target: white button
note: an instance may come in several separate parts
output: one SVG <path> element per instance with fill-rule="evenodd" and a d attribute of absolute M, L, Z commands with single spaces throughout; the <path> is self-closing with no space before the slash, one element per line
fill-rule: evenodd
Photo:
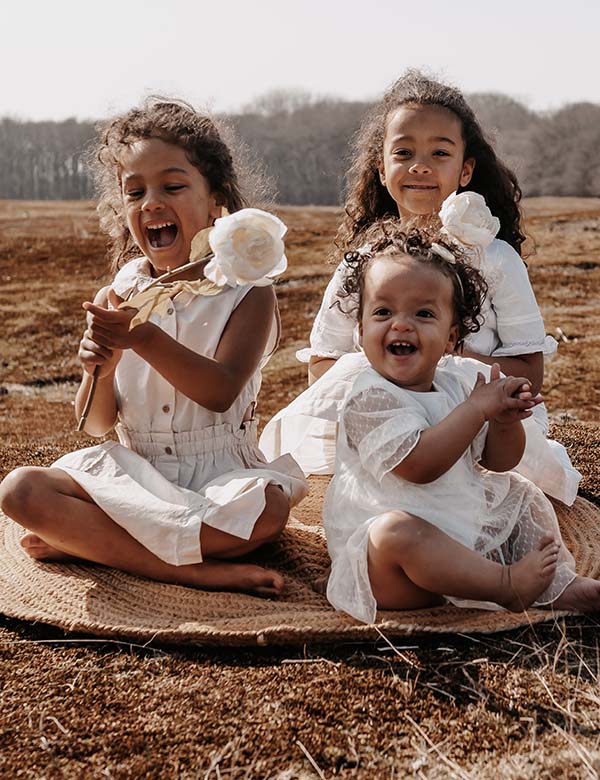
<path fill-rule="evenodd" d="M 174 309 L 173 308 L 169 308 L 167 311 L 168 316 L 169 315 L 172 315 L 174 311 Z"/>
<path fill-rule="evenodd" d="M 162 411 L 165 413 L 169 413 L 170 411 L 170 407 L 169 405 L 165 405 L 162 407 Z"/>

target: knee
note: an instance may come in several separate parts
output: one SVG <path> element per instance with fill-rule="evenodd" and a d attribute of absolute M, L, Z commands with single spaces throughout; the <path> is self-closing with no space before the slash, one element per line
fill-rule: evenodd
<path fill-rule="evenodd" d="M 282 489 L 276 485 L 268 485 L 265 492 L 266 506 L 256 525 L 252 538 L 256 541 L 264 543 L 273 541 L 278 538 L 284 529 L 288 521 L 290 508 L 289 501 Z"/>
<path fill-rule="evenodd" d="M 21 467 L 8 474 L 0 485 L 0 509 L 8 516 L 16 520 L 29 516 L 34 513 L 39 503 L 39 497 L 40 469 L 29 467 Z"/>
<path fill-rule="evenodd" d="M 402 511 L 390 511 L 381 515 L 374 520 L 369 530 L 370 543 L 377 549 L 384 551 L 389 550 L 396 551 L 400 550 L 407 551 L 415 545 L 423 542 L 427 524 L 420 518 Z"/>

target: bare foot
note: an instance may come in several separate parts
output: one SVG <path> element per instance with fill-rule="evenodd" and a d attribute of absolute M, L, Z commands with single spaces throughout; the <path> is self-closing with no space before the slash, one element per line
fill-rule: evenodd
<path fill-rule="evenodd" d="M 39 561 L 81 562 L 82 559 L 65 553 L 50 545 L 37 535 L 32 533 L 27 533 L 20 541 L 20 543 L 26 553 L 31 557 Z"/>
<path fill-rule="evenodd" d="M 179 566 L 164 565 L 162 561 L 152 579 L 175 583 L 210 590 L 221 590 L 247 592 L 254 595 L 267 597 L 280 596 L 285 588 L 285 581 L 280 573 L 253 564 L 239 563 L 211 559 L 199 564 Z M 22 547 L 32 558 L 42 561 L 69 562 L 80 563 L 86 559 L 70 555 L 52 546 L 35 534 L 29 532 L 21 540 Z M 145 572 L 143 576 L 148 576 Z"/>
<path fill-rule="evenodd" d="M 285 588 L 285 582 L 283 577 L 280 573 L 252 564 L 217 561 L 211 559 L 199 564 L 184 567 L 189 571 L 193 569 L 190 579 L 180 584 L 186 584 L 201 588 L 212 590 L 225 590 L 245 592 L 260 596 L 280 596 Z"/>
<path fill-rule="evenodd" d="M 552 537 L 544 537 L 540 542 L 538 550 L 534 550 L 515 563 L 503 568 L 503 583 L 507 594 L 505 600 L 498 602 L 511 611 L 519 612 L 527 609 L 550 584 L 555 574 L 560 546 Z"/>
<path fill-rule="evenodd" d="M 556 600 L 550 605 L 555 609 L 563 609 L 584 612 L 600 610 L 600 581 L 587 577 L 577 576 Z"/>

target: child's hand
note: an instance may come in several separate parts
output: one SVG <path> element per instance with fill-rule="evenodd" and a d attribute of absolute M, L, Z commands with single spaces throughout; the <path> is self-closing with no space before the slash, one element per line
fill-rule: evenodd
<path fill-rule="evenodd" d="M 98 377 L 103 378 L 110 375 L 114 370 L 121 357 L 122 352 L 104 347 L 94 340 L 91 329 L 93 317 L 89 312 L 86 316 L 87 327 L 83 334 L 78 351 L 78 356 L 86 373 L 94 375 L 96 368 L 99 368 Z M 83 307 L 90 305 L 101 307 L 101 303 L 107 303 L 107 287 L 99 292 L 95 299 L 94 304 L 84 303 Z"/>
<path fill-rule="evenodd" d="M 118 352 L 120 357 L 120 352 L 125 349 L 133 348 L 143 343 L 148 336 L 153 326 L 147 323 L 130 330 L 130 324 L 138 310 L 134 308 L 120 309 L 116 308 L 122 301 L 111 288 L 108 293 L 108 301 L 113 308 L 109 309 L 94 303 L 86 302 L 82 305 L 87 313 L 88 327 L 84 336 L 96 346 L 95 354 L 104 356 L 107 360 L 113 353 Z"/>
<path fill-rule="evenodd" d="M 482 374 L 478 373 L 477 380 L 469 398 L 469 402 L 475 404 L 482 414 L 485 420 L 492 420 L 503 425 L 508 425 L 531 416 L 533 407 L 542 402 L 542 395 L 533 397 L 529 382 L 525 377 L 510 377 L 500 378 L 500 365 L 496 363 L 491 366 L 489 383 Z"/>

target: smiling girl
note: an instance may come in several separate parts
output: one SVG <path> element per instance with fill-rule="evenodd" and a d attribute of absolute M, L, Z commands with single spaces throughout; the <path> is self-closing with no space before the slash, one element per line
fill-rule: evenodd
<path fill-rule="evenodd" d="M 493 364 L 488 382 L 480 372 L 473 388 L 449 356 L 468 334 L 478 332 L 485 281 L 460 250 L 442 236 L 415 230 L 402 232 L 396 219 L 374 224 L 365 234 L 369 248 L 346 254 L 347 273 L 340 295 L 348 298 L 358 319 L 359 340 L 369 363 L 358 375 L 341 411 L 335 471 L 324 501 L 323 518 L 332 565 L 326 594 L 333 606 L 365 622 L 374 622 L 377 609 L 418 609 L 442 604 L 445 596 L 459 605 L 493 608 L 495 604 L 517 612 L 533 605 L 550 605 L 555 609 L 594 610 L 600 608 L 600 581 L 576 576 L 573 558 L 562 542 L 554 510 L 540 489 L 511 469 L 520 461 L 526 440 L 522 422 L 541 401 L 527 376 L 501 378 L 498 364 Z"/>
<path fill-rule="evenodd" d="M 497 228 L 486 247 L 474 247 L 472 262 L 480 267 L 489 289 L 482 306 L 483 327 L 466 337 L 461 355 L 465 372 L 474 380 L 481 363 L 499 365 L 503 373 L 526 377 L 537 394 L 543 382 L 543 358 L 556 350 L 556 342 L 545 334 L 544 324 L 520 252 L 524 238 L 519 207 L 521 192 L 515 177 L 498 158 L 460 91 L 410 70 L 396 82 L 366 116 L 354 144 L 354 162 L 351 168 L 343 218 L 335 244 L 343 250 L 365 244 L 364 231 L 378 218 L 393 217 L 404 223 L 438 214 L 443 203 L 455 192 L 471 191 L 484 198 Z M 356 327 L 341 311 L 338 293 L 347 270 L 341 262 L 328 285 L 311 331 L 310 348 L 297 353 L 300 360 L 309 361 L 309 383 L 316 382 L 267 425 L 261 438 L 261 448 L 271 458 L 282 452 L 292 452 L 306 473 L 332 474 L 337 426 L 341 405 L 358 371 L 365 365 L 364 356 L 358 352 Z M 546 440 L 548 421 L 544 406 L 538 406 L 533 417 L 538 428 L 529 425 L 526 461 L 520 467 L 549 493 L 567 503 L 574 502 L 580 477 L 560 444 Z"/>
<path fill-rule="evenodd" d="M 118 307 L 121 301 L 149 287 L 157 276 L 188 264 L 193 236 L 212 225 L 224 208 L 235 213 L 245 205 L 230 152 L 211 120 L 181 103 L 152 100 L 105 125 L 96 151 L 101 223 L 111 238 L 114 280 L 86 304 L 87 324 L 78 350 L 84 373 L 74 406 L 79 417 L 96 372 L 98 384 L 84 430 L 99 437 L 116 427 L 120 443 L 111 441 L 66 455 L 48 468 L 20 468 L 8 475 L 0 487 L 2 511 L 29 531 L 21 540 L 26 553 L 39 560 L 85 559 L 157 580 L 204 588 L 244 590 L 263 595 L 278 595 L 285 586 L 281 574 L 254 565 L 230 561 L 277 537 L 286 524 L 290 506 L 307 492 L 298 467 L 290 457 L 268 465 L 256 445 L 256 421 L 252 418 L 261 379 L 260 369 L 276 346 L 279 328 L 273 287 L 227 284 L 207 295 L 174 291 L 163 314 L 154 313 L 148 321 L 130 329 L 136 309 Z M 177 280 L 203 279 L 205 263 L 181 272 Z"/>

